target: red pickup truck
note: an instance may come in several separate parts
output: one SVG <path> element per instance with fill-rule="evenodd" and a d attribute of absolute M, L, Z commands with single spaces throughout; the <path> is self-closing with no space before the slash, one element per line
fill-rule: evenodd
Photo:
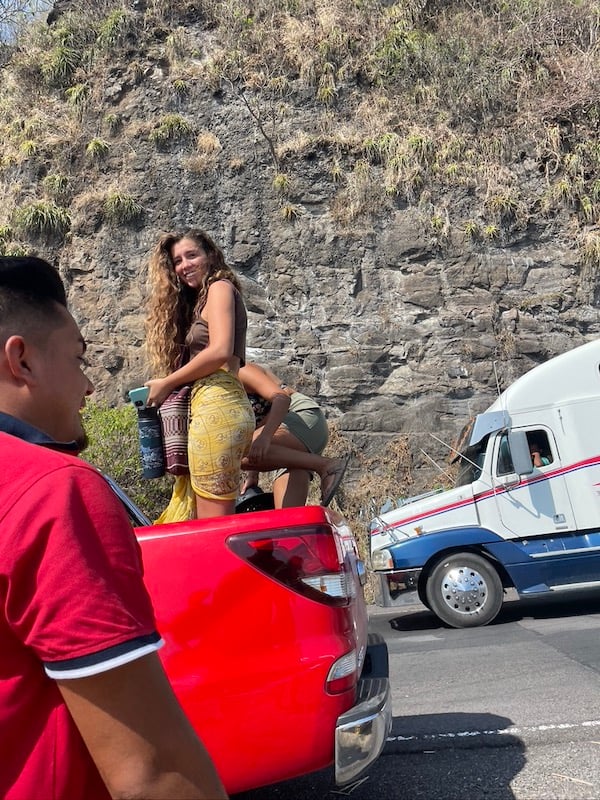
<path fill-rule="evenodd" d="M 160 652 L 169 678 L 187 714 L 208 749 L 229 793 L 236 793 L 313 772 L 334 764 L 336 784 L 351 783 L 374 762 L 383 748 L 391 725 L 391 700 L 386 642 L 367 632 L 367 612 L 363 594 L 364 570 L 352 533 L 343 519 L 332 510 L 315 506 L 241 513 L 226 517 L 155 526 L 115 487 L 130 512 L 142 550 L 146 582 L 154 603 L 159 629 L 166 643 Z"/>

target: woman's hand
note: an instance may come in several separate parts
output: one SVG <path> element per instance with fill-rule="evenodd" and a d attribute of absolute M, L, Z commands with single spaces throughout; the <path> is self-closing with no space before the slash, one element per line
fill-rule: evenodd
<path fill-rule="evenodd" d="M 250 487 L 258 486 L 259 482 L 259 472 L 255 470 L 247 470 L 240 488 L 240 494 L 244 494 Z"/>
<path fill-rule="evenodd" d="M 273 437 L 267 433 L 263 428 L 261 428 L 256 431 L 247 456 L 247 461 L 252 464 L 259 464 L 266 458 Z"/>
<path fill-rule="evenodd" d="M 146 381 L 145 385 L 150 389 L 146 405 L 152 407 L 159 407 L 166 399 L 173 390 L 173 389 L 168 378 L 159 378 Z"/>

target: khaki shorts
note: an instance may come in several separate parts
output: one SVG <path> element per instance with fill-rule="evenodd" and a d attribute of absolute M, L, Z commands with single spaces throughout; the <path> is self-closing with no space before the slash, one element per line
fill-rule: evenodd
<path fill-rule="evenodd" d="M 291 398 L 291 406 L 282 423 L 285 428 L 303 444 L 307 451 L 321 455 L 328 441 L 329 435 L 327 423 L 324 415 L 320 408 L 316 407 L 312 400 L 313 407 L 305 408 L 303 407 L 309 399 L 299 393 L 294 393 Z M 286 473 L 288 469 L 279 469 L 273 475 L 274 480 Z M 300 406 L 295 411 L 294 406 Z"/>

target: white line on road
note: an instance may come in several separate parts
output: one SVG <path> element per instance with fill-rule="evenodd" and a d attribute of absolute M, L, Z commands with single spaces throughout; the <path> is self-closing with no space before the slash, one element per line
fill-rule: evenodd
<path fill-rule="evenodd" d="M 506 735 L 519 736 L 525 733 L 540 732 L 544 732 L 556 730 L 567 730 L 579 728 L 586 728 L 600 727 L 600 720 L 590 720 L 577 723 L 567 723 L 543 724 L 535 726 L 515 727 L 491 730 L 483 730 L 437 733 L 431 734 L 421 734 L 406 736 L 388 736 L 387 742 L 403 742 L 424 740 L 431 741 L 438 739 L 455 739 L 470 737 L 496 735 Z"/>

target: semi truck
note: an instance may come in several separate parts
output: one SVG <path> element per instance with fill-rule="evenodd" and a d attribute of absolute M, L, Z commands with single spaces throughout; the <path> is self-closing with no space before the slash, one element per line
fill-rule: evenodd
<path fill-rule="evenodd" d="M 391 607 L 405 602 L 404 593 L 411 591 L 445 624 L 458 628 L 489 624 L 497 615 L 510 588 L 520 597 L 553 597 L 600 588 L 600 341 L 592 341 L 538 365 L 511 384 L 485 412 L 466 422 L 455 451 L 459 467 L 454 488 L 399 501 L 387 512 L 378 514 L 370 523 L 371 568 L 375 571 L 379 605 Z"/>

